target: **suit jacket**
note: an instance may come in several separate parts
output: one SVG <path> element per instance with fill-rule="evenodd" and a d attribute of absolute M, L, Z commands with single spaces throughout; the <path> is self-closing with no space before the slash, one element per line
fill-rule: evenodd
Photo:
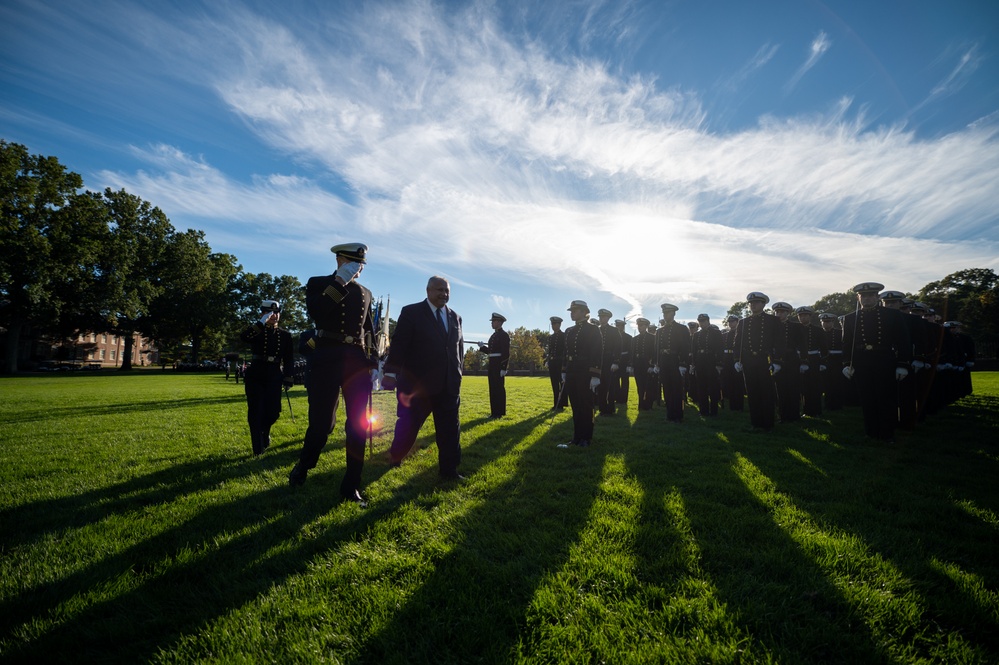
<path fill-rule="evenodd" d="M 459 398 L 464 353 L 462 327 L 462 319 L 449 306 L 446 311 L 448 330 L 446 336 L 441 329 L 427 300 L 404 306 L 400 312 L 395 330 L 390 342 L 389 353 L 384 369 L 386 373 L 397 373 L 397 390 L 402 393 L 422 393 L 432 396 L 442 394 Z"/>

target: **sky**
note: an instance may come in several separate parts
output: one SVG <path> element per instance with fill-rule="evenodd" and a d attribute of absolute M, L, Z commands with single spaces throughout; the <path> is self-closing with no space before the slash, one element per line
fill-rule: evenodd
<path fill-rule="evenodd" d="M 682 322 L 707 312 L 715 323 L 751 290 L 801 306 L 869 280 L 909 293 L 962 268 L 999 268 L 999 2 L 704 0 L 493 2 L 374 1 L 362 2 L 3 0 L 0 4 L 0 138 L 57 158 L 92 190 L 123 189 L 161 208 L 178 230 L 201 229 L 213 251 L 234 254 L 246 272 L 294 275 L 301 281 L 334 271 L 333 244 L 367 243 L 369 260 L 359 280 L 396 313 L 402 305 L 421 300 L 431 274 L 450 279 L 452 308 L 463 317 L 466 340 L 487 340 L 492 311 L 508 317 L 506 328 L 546 328 L 575 298 L 624 318 L 659 318 L 661 302 L 675 303 Z"/>

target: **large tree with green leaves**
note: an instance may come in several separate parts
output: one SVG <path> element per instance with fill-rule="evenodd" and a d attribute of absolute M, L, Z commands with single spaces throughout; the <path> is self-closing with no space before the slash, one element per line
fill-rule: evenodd
<path fill-rule="evenodd" d="M 31 328 L 59 329 L 67 313 L 67 304 L 74 304 L 68 295 L 83 292 L 94 278 L 93 267 L 95 255 L 105 234 L 99 216 L 93 215 L 93 198 L 77 193 L 82 186 L 82 177 L 67 170 L 56 158 L 30 154 L 25 146 L 0 140 L 0 248 L 0 292 L 2 325 L 6 327 L 5 370 L 12 373 L 18 371 L 18 358 L 22 335 Z"/>
<path fill-rule="evenodd" d="M 919 291 L 919 300 L 934 308 L 945 320 L 960 320 L 964 325 L 967 333 L 979 341 L 995 341 L 999 333 L 999 277 L 993 270 L 976 268 L 963 270 L 950 274 L 940 280 L 929 283 Z"/>
<path fill-rule="evenodd" d="M 100 198 L 106 217 L 108 240 L 103 246 L 97 267 L 98 278 L 97 291 L 99 302 L 91 312 L 91 324 L 84 329 L 112 332 L 122 337 L 124 341 L 121 370 L 130 370 L 135 332 L 148 336 L 154 331 L 149 310 L 163 288 L 160 273 L 164 266 L 167 241 L 175 231 L 166 215 L 148 202 L 126 192 L 107 189 Z"/>

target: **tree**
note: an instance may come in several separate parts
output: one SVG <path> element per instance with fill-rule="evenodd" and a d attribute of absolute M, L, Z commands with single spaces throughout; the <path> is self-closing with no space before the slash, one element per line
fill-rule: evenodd
<path fill-rule="evenodd" d="M 164 346 L 179 349 L 186 344 L 190 345 L 190 362 L 198 363 L 203 351 L 219 352 L 234 328 L 241 325 L 239 318 L 240 296 L 237 283 L 241 270 L 233 255 L 214 253 L 205 241 L 203 232 L 190 229 L 183 233 L 174 233 L 167 241 L 160 281 L 161 290 L 151 307 L 152 321 L 152 337 Z"/>
<path fill-rule="evenodd" d="M 946 320 L 958 320 L 963 323 L 966 331 L 977 341 L 994 341 L 999 333 L 999 277 L 992 269 L 966 269 L 948 275 L 942 279 L 928 284 L 920 290 L 918 299 L 934 309 Z"/>
<path fill-rule="evenodd" d="M 467 371 L 481 371 L 485 369 L 486 363 L 486 359 L 484 355 L 478 352 L 478 347 L 473 346 L 466 347 L 462 364 L 463 369 Z"/>
<path fill-rule="evenodd" d="M 524 369 L 533 370 L 544 365 L 544 352 L 533 331 L 529 331 L 524 327 L 518 327 L 510 333 L 511 343 L 509 369 Z"/>
<path fill-rule="evenodd" d="M 748 301 L 738 301 L 729 308 L 725 316 L 732 315 L 738 316 L 740 319 L 744 318 L 750 314 L 749 304 Z"/>
<path fill-rule="evenodd" d="M 140 198 L 121 190 L 117 192 L 106 189 L 102 199 L 107 215 L 109 239 L 104 246 L 99 265 L 99 280 L 102 302 L 90 330 L 114 332 L 125 340 L 120 370 L 130 371 L 134 334 L 138 332 L 148 336 L 152 332 L 149 312 L 151 305 L 162 289 L 159 278 L 167 240 L 175 231 L 169 220 L 163 212 Z"/>
<path fill-rule="evenodd" d="M 60 288 L 68 284 L 77 286 L 93 277 L 88 272 L 100 233 L 100 223 L 88 214 L 92 204 L 88 197 L 76 194 L 83 181 L 78 174 L 68 171 L 56 158 L 29 154 L 25 146 L 0 140 L 0 248 L 0 299 L 5 302 L 2 312 L 2 322 L 6 329 L 5 367 L 7 372 L 17 372 L 21 335 L 32 325 L 50 326 L 58 321 L 66 301 L 60 294 Z"/>
<path fill-rule="evenodd" d="M 851 292 L 844 292 L 840 293 L 835 293 L 824 296 L 815 302 L 812 307 L 818 313 L 828 312 L 839 316 L 847 314 L 854 311 L 857 305 L 857 298 L 855 293 Z"/>

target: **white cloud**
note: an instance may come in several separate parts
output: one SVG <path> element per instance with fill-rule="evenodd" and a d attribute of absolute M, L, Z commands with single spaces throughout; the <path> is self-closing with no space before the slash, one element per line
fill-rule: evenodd
<path fill-rule="evenodd" d="M 540 44 L 515 44 L 484 9 L 450 12 L 429 3 L 380 5 L 323 28 L 327 39 L 315 39 L 309 31 L 244 13 L 224 26 L 204 23 L 187 43 L 226 105 L 276 150 L 322 168 L 349 183 L 358 197 L 349 204 L 324 188 L 319 177 L 261 175 L 248 182 L 235 182 L 210 165 L 165 146 L 141 153 L 157 170 L 129 175 L 104 173 L 106 179 L 176 211 L 304 244 L 309 236 L 362 232 L 388 261 L 430 273 L 447 270 L 454 281 L 493 294 L 484 282 L 497 275 L 546 288 L 598 290 L 635 313 L 656 308 L 664 299 L 716 304 L 723 309 L 755 288 L 787 300 L 806 302 L 853 285 L 852 277 L 831 284 L 830 275 L 876 279 L 909 291 L 956 268 L 997 265 L 994 193 L 999 171 L 995 126 L 986 124 L 929 141 L 892 127 L 867 130 L 861 117 L 850 120 L 851 100 L 842 100 L 826 114 L 805 118 L 765 118 L 753 129 L 730 134 L 710 133 L 696 92 L 659 88 L 652 78 L 618 75 L 606 62 L 550 56 Z M 828 36 L 818 33 L 791 87 L 831 48 Z M 773 56 L 776 46 L 760 49 L 753 66 L 762 66 Z M 493 305 L 515 307 L 508 294 L 495 294 Z"/>

